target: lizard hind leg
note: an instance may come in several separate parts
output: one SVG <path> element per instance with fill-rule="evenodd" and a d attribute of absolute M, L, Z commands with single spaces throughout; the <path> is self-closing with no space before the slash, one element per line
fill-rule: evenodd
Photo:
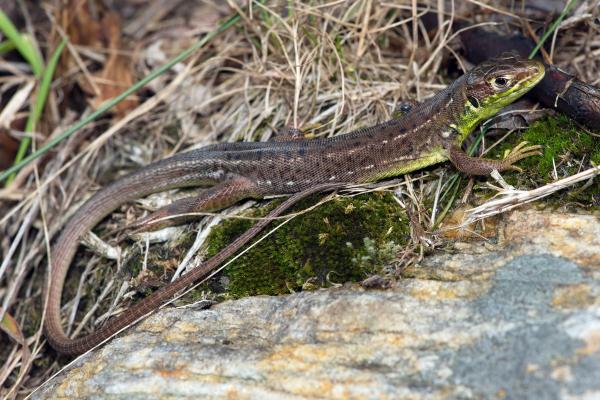
<path fill-rule="evenodd" d="M 505 155 L 504 159 L 500 160 L 494 160 L 478 157 L 472 157 L 463 152 L 458 146 L 451 146 L 449 149 L 449 159 L 458 170 L 469 175 L 488 175 L 494 170 L 501 172 L 509 170 L 513 170 L 520 171 L 520 168 L 514 165 L 514 163 L 530 156 L 542 155 L 541 150 L 542 147 L 538 145 L 527 145 L 527 142 L 522 142 Z"/>
<path fill-rule="evenodd" d="M 162 207 L 146 216 L 139 219 L 124 228 L 131 234 L 146 231 L 152 231 L 172 226 L 180 225 L 187 222 L 201 218 L 203 213 L 211 212 L 219 210 L 229 206 L 245 198 L 254 198 L 259 197 L 259 191 L 251 180 L 241 177 L 236 177 L 217 184 L 203 191 L 198 195 L 177 200 L 166 206 Z"/>

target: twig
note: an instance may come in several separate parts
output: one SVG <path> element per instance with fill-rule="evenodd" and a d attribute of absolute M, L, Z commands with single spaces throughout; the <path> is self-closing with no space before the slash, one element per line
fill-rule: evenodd
<path fill-rule="evenodd" d="M 586 170 L 574 175 L 532 190 L 527 191 L 519 190 L 500 190 L 498 194 L 491 200 L 479 206 L 467 211 L 465 220 L 459 227 L 466 226 L 474 222 L 512 209 L 533 201 L 540 199 L 560 190 L 564 189 L 584 180 L 591 179 L 600 174 L 600 165 Z"/>

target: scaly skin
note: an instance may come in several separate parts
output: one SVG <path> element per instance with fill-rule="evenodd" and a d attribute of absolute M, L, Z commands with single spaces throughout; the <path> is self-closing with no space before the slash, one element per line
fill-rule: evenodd
<path fill-rule="evenodd" d="M 66 225 L 51 252 L 51 273 L 45 322 L 46 335 L 51 345 L 60 353 L 79 354 L 105 341 L 121 330 L 155 310 L 181 290 L 207 274 L 260 230 L 267 223 L 262 221 L 208 262 L 135 304 L 126 312 L 110 321 L 97 331 L 85 337 L 69 339 L 62 328 L 60 314 L 61 296 L 65 278 L 81 237 L 121 204 L 160 191 L 189 186 L 214 185 L 195 198 L 183 199 L 157 211 L 135 225 L 150 229 L 182 222 L 181 217 L 164 221 L 165 217 L 189 213 L 217 210 L 245 198 L 261 198 L 267 195 L 297 193 L 268 216 L 273 217 L 310 193 L 346 184 L 371 182 L 406 173 L 448 160 L 466 174 L 482 175 L 513 168 L 512 164 L 525 157 L 538 153 L 538 146 L 520 147 L 503 160 L 489 160 L 467 156 L 460 148 L 461 144 L 480 122 L 490 117 L 531 89 L 545 74 L 540 62 L 504 57 L 480 65 L 467 73 L 431 99 L 413 109 L 401 118 L 332 138 L 299 141 L 295 137 L 279 138 L 274 142 L 218 144 L 180 154 L 154 163 L 116 181 L 92 196 L 73 216 Z"/>

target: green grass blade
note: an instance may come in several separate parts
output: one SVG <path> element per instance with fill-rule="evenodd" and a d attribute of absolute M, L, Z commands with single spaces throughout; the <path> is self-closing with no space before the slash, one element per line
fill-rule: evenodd
<path fill-rule="evenodd" d="M 61 134 L 45 143 L 40 149 L 26 157 L 22 160 L 11 167 L 0 173 L 0 182 L 4 181 L 12 174 L 18 171 L 33 160 L 39 157 L 47 152 L 59 143 L 64 140 L 126 98 L 137 91 L 156 78 L 164 73 L 176 64 L 186 59 L 196 51 L 207 44 L 212 39 L 227 29 L 240 19 L 239 15 L 235 14 L 223 23 L 215 30 L 205 36 L 195 44 L 182 52 L 167 63 L 158 68 L 148 75 L 117 96 L 105 102 L 95 111 L 83 119 L 74 124 Z"/>
<path fill-rule="evenodd" d="M 56 67 L 63 50 L 67 42 L 65 38 L 55 50 L 47 66 L 44 71 L 41 82 L 32 111 L 28 117 L 25 128 L 25 132 L 34 132 L 37 124 L 40 118 L 46 102 Z M 18 164 L 23 158 L 30 144 L 31 138 L 28 136 L 21 141 L 15 160 L 15 164 Z M 15 172 L 7 179 L 7 185 L 11 183 L 15 176 Z"/>
<path fill-rule="evenodd" d="M 31 118 L 32 124 L 30 127 L 33 131 L 35 129 L 35 125 L 40 118 L 50 89 L 55 70 L 63 50 L 67 43 L 67 39 L 63 39 L 57 47 L 52 55 L 44 72 L 40 86 L 39 92 L 36 101 Z"/>
<path fill-rule="evenodd" d="M 16 28 L 4 12 L 0 8 L 0 28 L 7 38 L 11 41 L 22 56 L 29 64 L 35 76 L 40 77 L 43 71 L 43 62 L 41 56 L 33 44 L 27 39 L 27 37 L 19 33 Z"/>
<path fill-rule="evenodd" d="M 573 7 L 576 4 L 577 0 L 570 0 L 559 16 L 552 24 L 548 30 L 543 35 L 538 43 L 529 55 L 529 59 L 532 59 L 537 53 L 551 34 L 556 30 L 562 21 L 570 11 Z"/>
<path fill-rule="evenodd" d="M 9 40 L 7 40 L 0 43 L 0 54 L 2 54 L 6 53 L 15 49 L 15 46 L 13 42 Z"/>

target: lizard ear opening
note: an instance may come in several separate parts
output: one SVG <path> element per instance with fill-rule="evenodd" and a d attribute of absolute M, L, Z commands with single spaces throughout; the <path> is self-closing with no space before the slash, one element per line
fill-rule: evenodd
<path fill-rule="evenodd" d="M 471 104 L 474 108 L 479 108 L 479 105 L 480 107 L 479 101 L 476 97 L 472 96 L 467 96 L 467 99 Z"/>

